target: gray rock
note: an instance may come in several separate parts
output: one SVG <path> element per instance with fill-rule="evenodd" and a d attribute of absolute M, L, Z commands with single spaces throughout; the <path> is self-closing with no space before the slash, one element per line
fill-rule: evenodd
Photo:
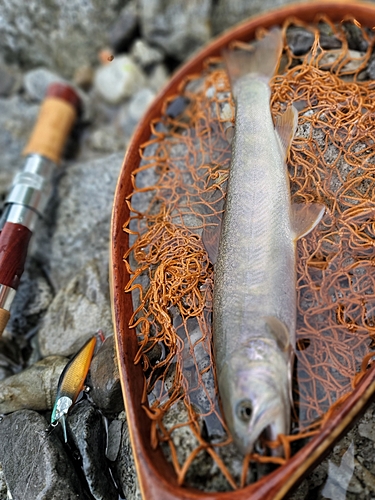
<path fill-rule="evenodd" d="M 100 328 L 107 334 L 112 331 L 112 325 L 106 272 L 99 268 L 98 263 L 94 260 L 86 265 L 68 284 L 65 288 L 61 289 L 54 299 L 44 318 L 42 326 L 38 334 L 41 353 L 45 356 L 56 354 L 68 356 L 77 352 L 82 345 Z"/>
<path fill-rule="evenodd" d="M 39 102 L 43 100 L 46 94 L 47 89 L 50 84 L 58 82 L 67 82 L 63 78 L 51 71 L 45 68 L 41 67 L 39 68 L 33 69 L 27 72 L 24 77 L 24 87 L 27 94 L 30 98 Z"/>
<path fill-rule="evenodd" d="M 60 375 L 67 363 L 69 359 L 59 356 L 50 356 L 36 363 L 22 372 L 11 376 L 0 382 L 0 414 L 5 414 L 24 409 L 29 409 L 42 411 L 52 409 L 56 396 L 58 383 Z"/>
<path fill-rule="evenodd" d="M 0 198 L 5 196 L 8 191 L 14 176 L 24 165 L 24 157 L 22 157 L 22 151 L 25 146 L 28 139 L 39 110 L 39 106 L 27 103 L 20 96 L 16 95 L 8 99 L 0 99 L 0 148 L 2 152 L 1 160 L 0 183 Z"/>
<path fill-rule="evenodd" d="M 14 71 L 13 71 L 7 66 L 3 64 L 0 64 L 0 97 L 6 97 L 11 95 L 15 90 L 17 83 L 17 78 Z"/>
<path fill-rule="evenodd" d="M 86 400 L 85 400 L 74 406 L 67 420 L 69 438 L 73 439 L 75 445 L 80 453 L 82 460 L 82 468 L 92 496 L 97 500 L 112 500 L 118 497 L 118 494 L 111 476 L 108 463 L 105 454 L 106 438 L 106 434 L 101 413 L 97 410 Z"/>
<path fill-rule="evenodd" d="M 8 500 L 8 489 L 6 483 L 4 473 L 1 464 L 0 465 L 0 500 Z"/>
<path fill-rule="evenodd" d="M 140 0 L 141 28 L 143 37 L 151 44 L 162 48 L 165 53 L 181 60 L 190 55 L 201 46 L 208 41 L 211 35 L 211 26 L 210 17 L 212 5 L 212 0 L 191 0 L 188 2 L 181 0 L 166 1 L 162 0 L 155 0 L 151 2 L 148 0 Z"/>
<path fill-rule="evenodd" d="M 122 420 L 123 424 L 121 430 L 122 431 L 120 448 L 115 463 L 115 472 L 117 481 L 123 492 L 125 498 L 132 500 L 141 500 L 141 495 L 133 457 L 128 426 L 127 424 L 125 412 L 123 412 L 118 416 L 118 420 Z"/>
<path fill-rule="evenodd" d="M 97 69 L 94 78 L 94 87 L 100 96 L 109 103 L 116 104 L 131 96 L 135 91 L 144 85 L 145 81 L 145 77 L 142 71 L 134 61 L 127 55 L 118 56 L 111 62 L 102 66 Z"/>
<path fill-rule="evenodd" d="M 70 167 L 59 183 L 57 196 L 60 201 L 56 215 L 54 233 L 49 248 L 43 249 L 45 258 L 49 258 L 50 277 L 57 290 L 64 286 L 85 267 L 90 260 L 95 259 L 100 265 L 101 272 L 105 275 L 103 282 L 107 282 L 108 258 L 108 238 L 112 205 L 116 183 L 123 159 L 123 153 L 118 153 L 87 162 L 75 164 Z M 106 305 L 109 309 L 108 285 L 104 285 Z M 98 324 L 95 329 L 103 326 Z"/>
<path fill-rule="evenodd" d="M 0 460 L 8 487 L 13 499 L 21 499 L 34 500 L 41 499 L 66 500 L 89 499 L 83 490 L 73 466 L 69 460 L 61 443 L 54 432 L 48 435 L 45 431 L 47 427 L 47 422 L 42 416 L 35 412 L 28 410 L 22 410 L 1 418 L 0 424 L 0 442 L 7 444 L 0 447 Z"/>
<path fill-rule="evenodd" d="M 226 29 L 238 23 L 246 20 L 246 18 L 262 12 L 270 10 L 292 2 L 294 0 L 252 0 L 250 3 L 242 0 L 219 0 L 214 3 L 211 17 L 212 23 L 213 34 L 217 34 Z"/>
<path fill-rule="evenodd" d="M 134 95 L 129 103 L 129 107 L 128 109 L 129 113 L 129 117 L 137 123 L 142 117 L 150 105 L 154 101 L 155 95 L 153 91 L 147 88 L 141 89 Z"/>
<path fill-rule="evenodd" d="M 91 364 L 88 385 L 90 388 L 90 396 L 94 403 L 103 411 L 111 413 L 118 413 L 124 409 L 124 405 L 119 374 L 116 357 L 114 341 L 114 336 L 110 335 L 104 342 L 93 359 Z"/>
<path fill-rule="evenodd" d="M 75 69 L 85 64 L 96 62 L 98 51 L 103 47 L 108 45 L 107 27 L 117 19 L 120 6 L 119 0 L 88 0 L 84 2 L 77 0 L 70 0 L 68 9 L 66 4 L 56 0 L 32 0 L 26 3 L 22 0 L 0 0 L 0 31 L 2 35 L 0 41 L 0 50 L 9 61 L 17 61 L 20 66 L 28 68 L 44 66 L 66 77 L 71 77 Z"/>
<path fill-rule="evenodd" d="M 164 58 L 163 54 L 158 48 L 152 47 L 143 40 L 138 38 L 134 43 L 131 50 L 131 55 L 133 58 L 141 67 L 146 68 L 152 65 L 162 62 Z"/>
<path fill-rule="evenodd" d="M 112 462 L 116 461 L 120 448 L 121 444 L 122 430 L 124 423 L 122 420 L 115 419 L 108 425 L 108 434 L 106 455 L 108 459 Z"/>
<path fill-rule="evenodd" d="M 152 68 L 152 69 L 149 76 L 149 84 L 150 88 L 156 92 L 158 92 L 167 82 L 170 76 L 168 70 L 164 64 L 159 64 Z"/>
<path fill-rule="evenodd" d="M 112 124 L 108 124 L 99 127 L 92 132 L 89 138 L 89 145 L 93 150 L 102 152 L 107 153 L 112 153 L 116 151 L 125 151 L 126 145 L 126 139 L 121 131 L 117 127 Z"/>
<path fill-rule="evenodd" d="M 109 31 L 109 41 L 112 48 L 117 52 L 126 52 L 128 47 L 127 47 L 136 31 L 138 24 L 138 17 L 137 0 L 130 0 L 123 8 L 114 24 L 111 27 Z"/>

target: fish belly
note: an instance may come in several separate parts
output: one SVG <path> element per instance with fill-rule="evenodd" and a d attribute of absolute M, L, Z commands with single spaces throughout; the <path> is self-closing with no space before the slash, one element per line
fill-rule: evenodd
<path fill-rule="evenodd" d="M 214 310 L 214 335 L 217 369 L 219 373 L 225 361 L 233 352 L 249 346 L 252 340 L 265 334 L 264 317 L 274 316 L 284 323 L 291 335 L 291 343 L 294 347 L 296 304 L 295 277 L 295 247 L 291 227 L 291 208 L 289 182 L 283 153 L 273 125 L 269 102 L 270 90 L 267 84 L 258 79 L 244 79 L 238 89 L 236 107 L 236 126 L 233 144 L 227 196 L 217 261 L 215 267 Z"/>

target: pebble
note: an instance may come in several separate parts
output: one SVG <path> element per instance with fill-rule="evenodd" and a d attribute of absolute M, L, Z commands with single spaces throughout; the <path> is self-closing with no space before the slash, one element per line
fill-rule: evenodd
<path fill-rule="evenodd" d="M 7 414 L 24 408 L 41 411 L 52 409 L 56 396 L 58 383 L 60 375 L 69 360 L 61 356 L 49 356 L 17 374 L 11 376 L 0 382 L 0 414 Z"/>
<path fill-rule="evenodd" d="M 208 41 L 211 36 L 211 24 L 210 19 L 212 4 L 211 0 L 191 0 L 187 2 L 184 0 L 155 0 L 151 2 L 148 0 L 140 0 L 141 31 L 143 36 L 150 45 L 154 45 L 161 48 L 165 53 L 179 60 L 183 60 Z"/>
<path fill-rule="evenodd" d="M 170 75 L 168 70 L 164 64 L 158 64 L 154 67 L 153 67 L 149 75 L 149 87 L 156 92 L 157 92 L 166 84 L 169 79 Z"/>
<path fill-rule="evenodd" d="M 63 78 L 46 68 L 41 67 L 28 71 L 24 76 L 24 86 L 27 96 L 36 101 L 41 102 L 44 98 L 46 94 L 48 86 L 53 83 L 68 83 Z"/>
<path fill-rule="evenodd" d="M 84 400 L 74 406 L 67 419 L 68 439 L 73 441 L 80 454 L 82 462 L 82 468 L 91 494 L 95 500 L 112 500 L 118 497 L 118 493 L 110 473 L 108 461 L 105 455 L 106 433 L 103 423 L 103 418 L 100 412 L 91 405 L 87 400 Z"/>
<path fill-rule="evenodd" d="M 5 476 L 7 485 L 12 499 L 17 500 L 25 499 L 30 500 L 44 499 L 63 500 L 88 500 L 88 496 L 84 491 L 75 470 L 55 432 L 48 435 L 45 431 L 48 426 L 47 421 L 40 414 L 30 410 L 22 410 L 3 417 L 0 423 L 0 442 L 7 444 L 0 446 L 0 460 Z"/>
<path fill-rule="evenodd" d="M 90 397 L 95 404 L 104 412 L 113 414 L 118 413 L 124 409 L 120 379 L 116 356 L 114 341 L 114 335 L 107 337 L 103 344 L 99 349 L 92 361 L 90 369 L 90 374 L 87 385 L 90 387 Z"/>
<path fill-rule="evenodd" d="M 94 70 L 92 66 L 88 65 L 84 65 L 76 69 L 73 76 L 73 82 L 79 87 L 85 91 L 88 91 L 92 87 L 94 75 Z"/>
<path fill-rule="evenodd" d="M 139 20 L 138 15 L 137 0 L 130 0 L 122 9 L 118 17 L 109 30 L 109 41 L 113 49 L 118 53 L 127 51 L 129 43 L 136 32 Z"/>
<path fill-rule="evenodd" d="M 141 119 L 154 99 L 155 98 L 155 94 L 151 89 L 147 88 L 142 88 L 137 92 L 133 95 L 129 103 L 129 109 L 128 107 L 129 117 L 136 123 Z"/>
<path fill-rule="evenodd" d="M 102 66 L 97 69 L 94 78 L 94 88 L 105 101 L 112 104 L 116 104 L 133 95 L 134 92 L 145 84 L 145 77 L 142 71 L 134 61 L 128 55 L 117 56 L 112 62 Z"/>
<path fill-rule="evenodd" d="M 107 333 L 112 332 L 112 322 L 108 296 L 107 283 L 96 261 L 91 261 L 69 282 L 67 286 L 59 291 L 47 311 L 38 334 L 41 354 L 45 356 L 56 354 L 63 356 L 68 356 L 76 353 L 84 343 L 100 328 Z"/>
<path fill-rule="evenodd" d="M 142 68 L 146 68 L 152 65 L 162 62 L 164 58 L 164 54 L 158 49 L 154 47 L 151 47 L 148 43 L 141 39 L 137 39 L 133 45 L 130 53 L 133 58 Z"/>

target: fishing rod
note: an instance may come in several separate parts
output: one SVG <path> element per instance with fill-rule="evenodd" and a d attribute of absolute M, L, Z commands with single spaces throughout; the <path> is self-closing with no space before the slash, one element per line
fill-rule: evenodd
<path fill-rule="evenodd" d="M 0 219 L 0 337 L 10 319 L 10 308 L 15 296 L 24 269 L 29 243 L 38 219 L 43 216 L 47 204 L 53 189 L 52 181 L 61 157 L 64 146 L 74 123 L 81 110 L 81 101 L 75 90 L 67 84 L 55 83 L 49 86 L 35 125 L 28 142 L 23 152 L 26 157 L 24 169 L 15 176 L 9 193 L 6 199 L 3 213 Z"/>

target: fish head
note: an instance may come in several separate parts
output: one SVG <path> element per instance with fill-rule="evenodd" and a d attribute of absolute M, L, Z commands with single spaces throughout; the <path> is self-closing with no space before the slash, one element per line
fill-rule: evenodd
<path fill-rule="evenodd" d="M 290 403 L 287 384 L 288 376 L 284 367 L 281 363 L 279 373 L 272 359 L 269 363 L 247 359 L 243 354 L 228 361 L 219 376 L 219 390 L 226 422 L 237 447 L 244 455 L 253 451 L 261 436 L 270 441 L 276 440 L 279 434 L 288 434 L 290 425 Z M 271 451 L 275 455 L 280 455 L 283 450 L 279 447 Z"/>

